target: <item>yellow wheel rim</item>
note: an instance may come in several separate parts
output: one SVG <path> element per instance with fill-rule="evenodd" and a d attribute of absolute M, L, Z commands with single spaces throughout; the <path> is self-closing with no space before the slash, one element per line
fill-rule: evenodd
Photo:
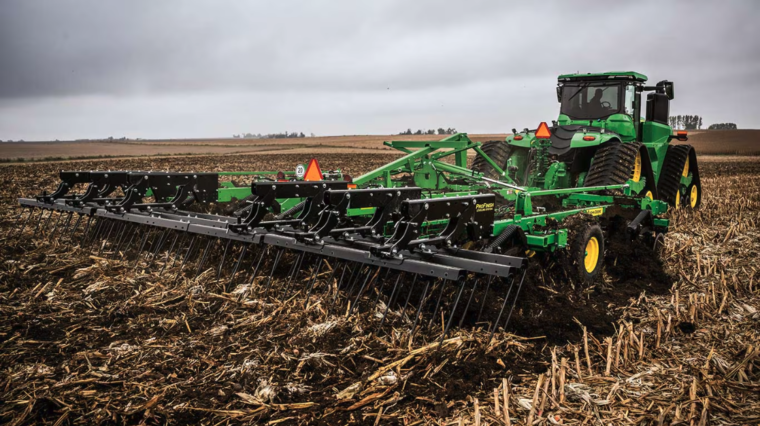
<path fill-rule="evenodd" d="M 653 200 L 653 193 L 651 191 L 647 191 L 646 195 L 644 196 L 647 198 L 651 200 Z"/>
<path fill-rule="evenodd" d="M 692 185 L 690 192 L 690 207 L 695 208 L 697 204 L 698 198 L 698 189 L 696 185 Z"/>
<path fill-rule="evenodd" d="M 675 202 L 675 208 L 679 208 L 680 206 L 680 192 L 678 192 L 676 193 Z"/>
<path fill-rule="evenodd" d="M 642 167 L 642 163 L 641 154 L 639 151 L 635 159 L 631 180 L 635 182 L 639 182 L 641 178 Z"/>
<path fill-rule="evenodd" d="M 687 177 L 688 176 L 689 168 L 689 160 L 687 157 L 682 174 L 683 177 Z"/>
<path fill-rule="evenodd" d="M 599 258 L 599 242 L 596 237 L 589 238 L 589 240 L 585 249 L 585 253 L 584 262 L 585 269 L 588 273 L 592 273 L 596 269 Z"/>

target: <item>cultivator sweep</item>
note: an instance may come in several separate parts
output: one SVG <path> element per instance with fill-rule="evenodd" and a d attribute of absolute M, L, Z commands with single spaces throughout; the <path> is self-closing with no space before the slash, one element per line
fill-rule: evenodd
<path fill-rule="evenodd" d="M 678 148 L 678 157 L 664 157 L 670 136 L 665 137 L 665 148 L 643 140 L 627 141 L 592 124 L 549 128 L 543 123 L 536 131 L 516 132 L 510 139 L 479 144 L 461 133 L 439 141 L 401 141 L 385 142 L 405 155 L 354 180 L 338 171 L 322 173 L 315 161 L 296 172 L 185 173 L 129 171 L 61 171 L 61 182 L 55 192 L 18 200 L 22 208 L 17 236 L 27 231 L 89 246 L 101 256 L 131 260 L 136 268 L 153 269 L 170 278 L 212 276 L 230 293 L 239 296 L 251 293 L 288 300 L 300 294 L 305 305 L 321 304 L 323 309 L 351 313 L 364 308 L 376 313 L 379 328 L 390 321 L 407 331 L 410 344 L 419 326 L 440 327 L 442 342 L 453 326 L 477 325 L 493 333 L 507 325 L 524 284 L 529 258 L 568 257 L 571 277 L 583 282 L 595 279 L 602 268 L 605 238 L 645 238 L 656 243 L 667 230 L 668 220 L 660 216 L 668 210 L 668 200 L 658 196 L 657 189 L 664 184 L 667 198 L 683 193 L 671 168 L 681 168 L 680 183 L 690 188 L 699 182 L 693 150 Z M 610 80 L 621 89 L 629 84 L 645 90 L 638 80 Z M 240 185 L 225 180 L 233 176 L 244 176 L 251 184 Z M 574 150 L 572 144 L 578 134 L 585 145 Z M 467 152 L 477 155 L 472 167 L 468 169 Z M 590 137 L 602 140 L 590 145 Z"/>

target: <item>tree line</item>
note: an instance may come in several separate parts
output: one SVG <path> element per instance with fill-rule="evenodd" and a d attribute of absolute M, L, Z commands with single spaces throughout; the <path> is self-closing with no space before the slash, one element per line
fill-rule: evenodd
<path fill-rule="evenodd" d="M 433 129 L 425 130 L 418 129 L 415 133 L 410 128 L 405 131 L 398 133 L 398 135 L 437 135 L 435 134 L 442 135 L 451 135 L 457 133 L 457 130 L 454 128 L 448 128 L 446 129 L 442 128 L 438 128 L 437 131 Z"/>
<path fill-rule="evenodd" d="M 675 129 L 686 130 L 696 130 L 702 128 L 702 117 L 697 115 L 679 115 L 675 116 L 670 116 L 668 121 L 670 126 Z"/>
<path fill-rule="evenodd" d="M 736 130 L 738 126 L 734 123 L 716 123 L 716 124 L 709 125 L 708 130 Z"/>
<path fill-rule="evenodd" d="M 304 138 L 307 136 L 302 132 L 294 132 L 290 133 L 286 131 L 282 133 L 260 134 L 245 133 L 237 134 L 233 134 L 233 138 L 238 139 L 274 139 L 297 138 Z M 314 137 L 313 133 L 309 136 Z"/>

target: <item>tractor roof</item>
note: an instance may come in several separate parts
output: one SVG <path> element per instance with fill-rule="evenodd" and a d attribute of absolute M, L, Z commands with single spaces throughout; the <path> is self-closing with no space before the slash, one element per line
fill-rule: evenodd
<path fill-rule="evenodd" d="M 611 79 L 620 80 L 634 80 L 642 82 L 647 81 L 647 76 L 633 71 L 612 71 L 614 72 L 596 73 L 588 73 L 582 74 L 578 73 L 572 74 L 565 74 L 558 76 L 558 81 L 588 80 L 607 80 Z"/>

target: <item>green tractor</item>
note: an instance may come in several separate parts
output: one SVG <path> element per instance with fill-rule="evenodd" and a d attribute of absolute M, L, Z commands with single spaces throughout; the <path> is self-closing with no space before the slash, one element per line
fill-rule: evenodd
<path fill-rule="evenodd" d="M 669 103 L 674 97 L 673 82 L 662 81 L 653 86 L 646 86 L 647 77 L 637 72 L 609 72 L 589 74 L 565 74 L 558 77 L 557 98 L 560 103 L 560 114 L 550 130 L 545 124 L 534 130 L 515 131 L 504 141 L 486 142 L 481 149 L 502 169 L 502 176 L 484 156 L 477 156 L 472 168 L 490 178 L 507 181 L 527 188 L 552 189 L 627 184 L 626 193 L 666 201 L 669 205 L 677 208 L 684 205 L 695 209 L 699 207 L 702 196 L 695 149 L 688 145 L 670 145 L 671 140 L 687 141 L 686 131 L 674 131 L 668 124 Z M 646 91 L 646 109 L 642 117 L 642 95 Z"/>

